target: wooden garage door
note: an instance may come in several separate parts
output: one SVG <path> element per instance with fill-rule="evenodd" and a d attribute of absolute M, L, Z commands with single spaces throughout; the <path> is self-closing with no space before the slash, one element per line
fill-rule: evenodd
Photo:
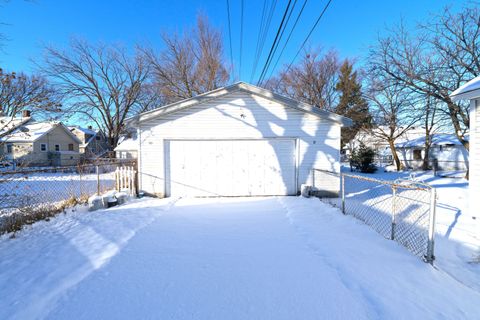
<path fill-rule="evenodd" d="M 172 140 L 166 141 L 166 186 L 167 196 L 227 196 L 292 195 L 296 193 L 295 186 L 296 173 L 295 166 L 295 139 L 273 139 L 271 140 L 203 140 L 199 141 L 183 140 Z"/>

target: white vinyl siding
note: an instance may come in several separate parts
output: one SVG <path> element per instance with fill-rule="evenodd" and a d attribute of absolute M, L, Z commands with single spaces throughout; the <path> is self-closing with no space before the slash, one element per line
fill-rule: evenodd
<path fill-rule="evenodd" d="M 470 140 L 469 157 L 470 163 L 469 170 L 469 178 L 470 210 L 478 210 L 480 203 L 478 199 L 478 195 L 480 194 L 480 109 L 480 99 L 475 100 L 471 100 L 470 109 Z"/>
<path fill-rule="evenodd" d="M 292 139 L 297 139 L 297 176 L 296 187 L 298 192 L 301 184 L 311 183 L 311 169 L 315 168 L 339 172 L 340 125 L 328 119 L 322 119 L 315 115 L 293 109 L 275 101 L 242 91 L 237 91 L 185 109 L 140 123 L 140 179 L 141 189 L 148 193 L 164 196 L 166 183 L 165 178 L 166 169 L 164 165 L 164 140 L 175 139 L 231 140 L 240 139 L 272 139 L 280 137 Z M 331 188 L 338 190 L 340 184 L 336 180 Z"/>

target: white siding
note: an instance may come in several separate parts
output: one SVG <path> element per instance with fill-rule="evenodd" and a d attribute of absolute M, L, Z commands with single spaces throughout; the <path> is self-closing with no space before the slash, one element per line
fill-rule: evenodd
<path fill-rule="evenodd" d="M 339 161 L 340 137 L 340 125 L 328 120 L 284 106 L 280 103 L 241 91 L 238 91 L 210 101 L 154 119 L 140 123 L 140 176 L 141 189 L 148 193 L 161 196 L 165 195 L 165 170 L 164 139 L 253 139 L 282 137 L 298 139 L 298 187 L 304 183 L 311 183 L 311 169 L 316 168 L 338 172 L 340 168 Z M 334 188 L 338 190 L 339 183 L 335 182 Z"/>
<path fill-rule="evenodd" d="M 480 203 L 478 199 L 480 192 L 480 113 L 479 108 L 480 104 L 480 100 L 471 100 L 470 109 L 470 150 L 469 154 L 470 166 L 469 179 L 470 207 L 470 211 L 478 210 Z"/>

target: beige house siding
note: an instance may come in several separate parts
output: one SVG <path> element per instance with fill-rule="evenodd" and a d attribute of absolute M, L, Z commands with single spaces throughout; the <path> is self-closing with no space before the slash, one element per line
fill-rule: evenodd
<path fill-rule="evenodd" d="M 60 151 L 68 151 L 68 145 L 73 143 L 74 147 L 72 151 L 79 152 L 79 146 L 78 142 L 74 140 L 72 136 L 71 136 L 61 127 L 56 127 L 45 135 L 39 139 L 35 141 L 34 146 L 34 153 L 40 153 L 41 144 L 43 143 L 47 144 L 47 150 L 53 152 L 55 151 L 55 145 L 60 145 Z"/>
<path fill-rule="evenodd" d="M 25 165 L 32 166 L 39 166 L 60 165 L 64 166 L 77 164 L 80 158 L 78 142 L 60 126 L 58 126 L 34 142 L 12 142 L 13 148 L 13 154 L 9 155 L 9 158 Z M 46 144 L 46 150 L 42 152 L 41 147 L 42 144 Z M 56 152 L 55 145 L 59 145 L 60 153 Z M 73 150 L 69 151 L 69 144 L 73 144 Z M 4 149 L 6 153 L 6 143 Z"/>

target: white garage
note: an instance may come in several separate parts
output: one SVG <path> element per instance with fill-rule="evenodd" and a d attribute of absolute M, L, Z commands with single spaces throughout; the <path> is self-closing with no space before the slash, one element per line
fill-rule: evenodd
<path fill-rule="evenodd" d="M 130 119 L 130 124 L 137 127 L 138 134 L 139 188 L 145 193 L 162 197 L 167 196 L 179 197 L 198 196 L 246 196 L 297 195 L 302 184 L 312 184 L 312 168 L 340 172 L 340 128 L 351 123 L 348 119 L 273 93 L 264 89 L 240 82 L 228 87 L 218 89 L 193 98 L 159 108 Z M 333 192 L 339 192 L 339 181 L 324 181 L 324 189 Z"/>

